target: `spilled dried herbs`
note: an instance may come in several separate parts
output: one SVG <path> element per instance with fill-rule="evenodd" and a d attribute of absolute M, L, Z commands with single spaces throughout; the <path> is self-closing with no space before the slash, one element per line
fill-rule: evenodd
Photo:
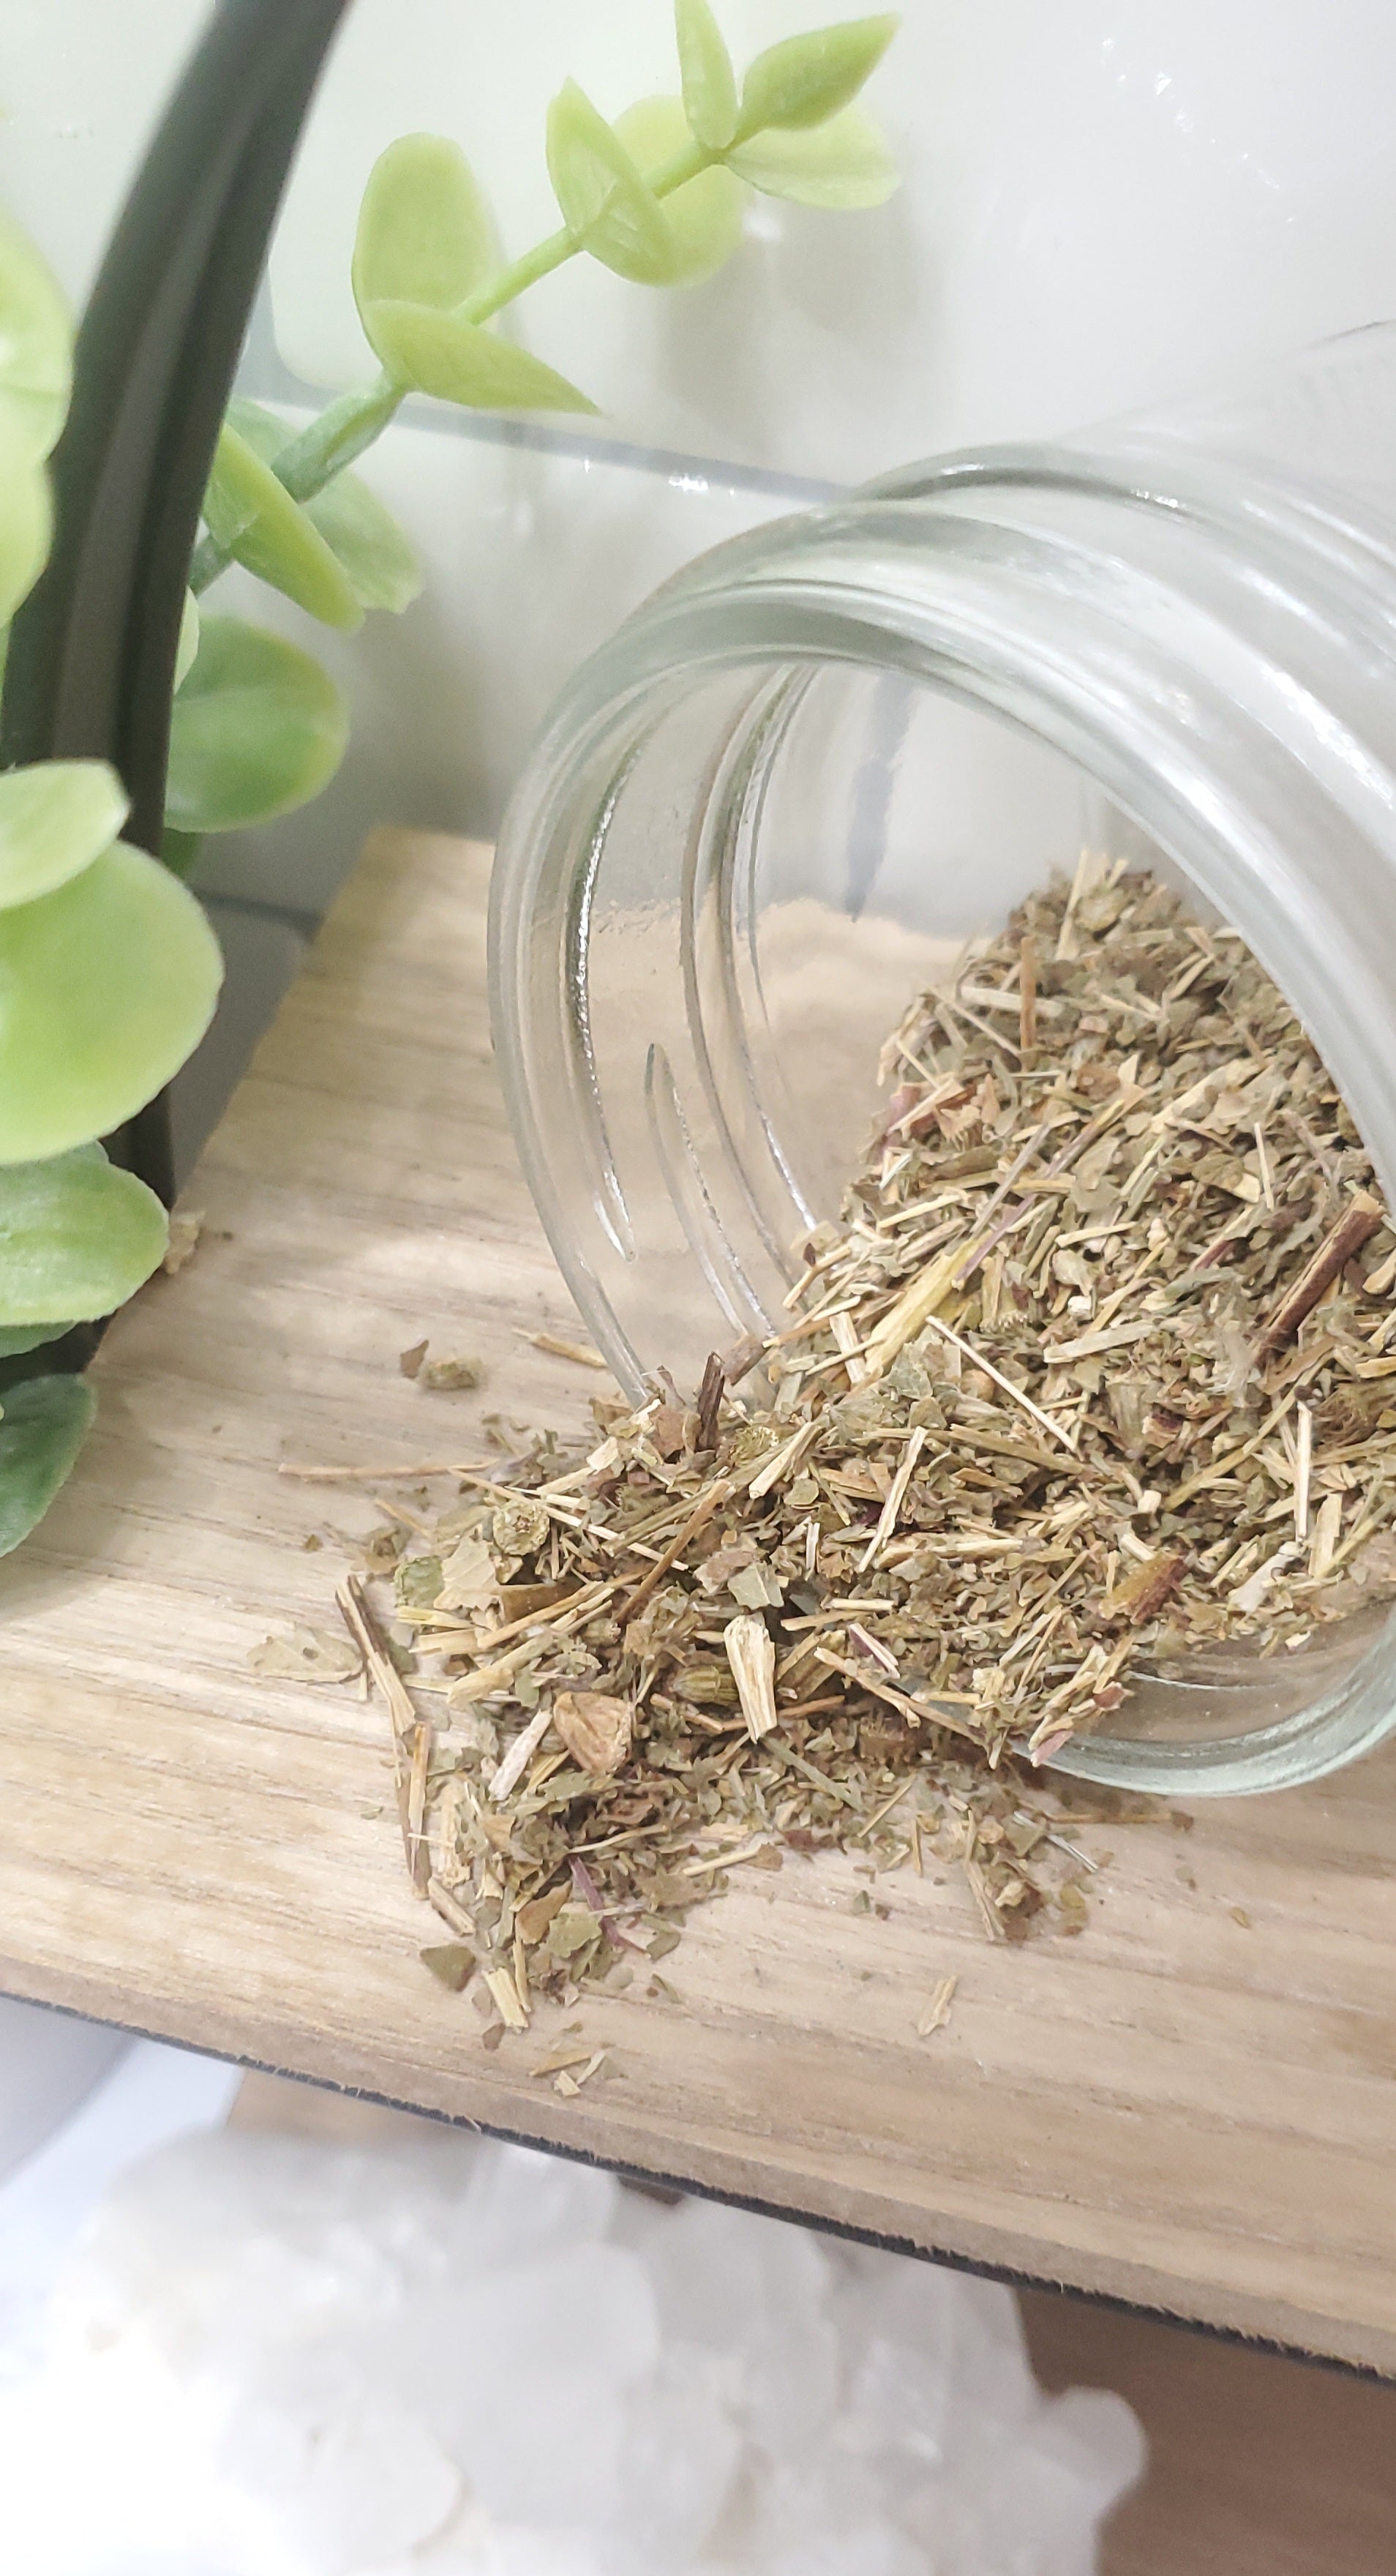
<path fill-rule="evenodd" d="M 687 1910 L 736 1867 L 838 1844 L 881 1868 L 953 1858 L 990 1938 L 1082 1926 L 1090 1865 L 1061 1832 L 1056 1792 L 1037 1767 L 1187 1655 L 1238 1657 L 1237 1670 L 1303 1651 L 1324 1624 L 1396 1594 L 1396 1235 L 1349 1113 L 1283 998 L 1233 931 L 1207 927 L 1150 874 L 1081 866 L 1074 884 L 1041 892 L 911 1008 L 883 1051 L 886 1112 L 841 1216 L 808 1240 L 780 1332 L 710 1363 L 691 1403 L 664 1377 L 642 1407 L 595 1399 L 596 1445 L 575 1457 L 546 1440 L 498 1473 L 468 1471 L 421 1541 L 394 1533 L 396 1621 L 413 1642 L 416 1686 L 444 1693 L 443 1725 L 394 1716 L 404 1840 L 418 1883 L 475 1959 L 496 2027 L 524 2027 L 534 2000 L 652 1974 Z"/>

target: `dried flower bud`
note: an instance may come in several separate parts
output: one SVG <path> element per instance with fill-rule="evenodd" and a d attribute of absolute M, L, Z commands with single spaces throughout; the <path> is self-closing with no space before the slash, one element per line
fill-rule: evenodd
<path fill-rule="evenodd" d="M 560 1692 L 553 1704 L 553 1722 L 556 1733 L 582 1769 L 595 1777 L 609 1777 L 619 1769 L 630 1748 L 635 1713 L 631 1701 L 598 1692 Z"/>
<path fill-rule="evenodd" d="M 491 1537 L 495 1551 L 502 1557 L 520 1559 L 534 1554 L 547 1543 L 551 1524 L 544 1506 L 525 1494 L 497 1503 L 491 1518 Z"/>

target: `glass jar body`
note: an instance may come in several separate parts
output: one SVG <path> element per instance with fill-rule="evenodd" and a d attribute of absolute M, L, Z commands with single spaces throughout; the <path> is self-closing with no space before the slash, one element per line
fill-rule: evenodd
<path fill-rule="evenodd" d="M 536 749 L 501 836 L 492 930 L 494 1017 L 510 1110 L 533 1193 L 570 1287 L 620 1380 L 635 1392 L 660 1364 L 691 1380 L 708 1350 L 774 1327 L 802 1238 L 837 1207 L 868 1130 L 880 1044 L 917 986 L 1090 842 L 1163 869 L 1240 933 L 1289 1000 L 1343 1091 L 1389 1199 L 1396 1193 L 1396 476 L 1396 325 L 1328 344 L 1242 396 L 1047 447 L 949 458 L 718 549 L 660 592 L 572 681 Z M 1369 1638 L 1244 1684 L 1168 1683 L 1140 1697 L 1131 1730 L 1081 1739 L 1061 1759 L 1089 1777 L 1152 1789 L 1231 1792 L 1312 1778 L 1377 1741 L 1396 1724 L 1396 1652 Z"/>

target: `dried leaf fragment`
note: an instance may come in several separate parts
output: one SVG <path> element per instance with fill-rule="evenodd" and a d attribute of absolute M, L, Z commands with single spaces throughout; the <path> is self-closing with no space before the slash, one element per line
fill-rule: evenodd
<path fill-rule="evenodd" d="M 557 1734 L 583 1770 L 595 1777 L 610 1777 L 618 1770 L 629 1752 L 634 1722 L 633 1702 L 611 1695 L 592 1691 L 559 1692 L 552 1704 L 552 1718 Z"/>
<path fill-rule="evenodd" d="M 483 1383 L 486 1373 L 484 1362 L 477 1355 L 456 1355 L 433 1361 L 423 1358 L 422 1363 L 414 1373 L 418 1384 L 431 1391 L 442 1392 L 472 1391 Z"/>
<path fill-rule="evenodd" d="M 398 1365 L 400 1373 L 409 1380 L 417 1379 L 430 1346 L 428 1340 L 424 1338 L 415 1344 L 401 1351 L 398 1356 Z"/>
<path fill-rule="evenodd" d="M 474 1950 L 463 1942 L 427 1946 L 419 1951 L 419 1957 L 435 1978 L 452 1992 L 463 1992 L 474 1973 L 477 1963 Z"/>
<path fill-rule="evenodd" d="M 270 1678 L 290 1678 L 319 1682 L 341 1682 L 357 1676 L 363 1668 L 363 1657 L 349 1640 L 317 1628 L 295 1626 L 283 1637 L 270 1636 L 249 1651 L 247 1661 L 253 1670 Z"/>
<path fill-rule="evenodd" d="M 564 1882 L 545 1895 L 533 1899 L 518 1908 L 515 1915 L 515 1930 L 526 1945 L 531 1945 L 542 1939 L 557 1915 L 569 1900 L 570 1889 Z"/>
<path fill-rule="evenodd" d="M 534 2079 L 545 2077 L 586 2064 L 594 2054 L 588 2043 L 577 2045 L 563 2041 L 547 2052 L 541 2060 L 529 2070 Z"/>
<path fill-rule="evenodd" d="M 439 1585 L 435 1594 L 435 1606 L 442 1609 L 481 1611 L 499 1596 L 499 1582 L 492 1554 L 483 1541 L 473 1534 L 462 1537 L 441 1564 Z"/>

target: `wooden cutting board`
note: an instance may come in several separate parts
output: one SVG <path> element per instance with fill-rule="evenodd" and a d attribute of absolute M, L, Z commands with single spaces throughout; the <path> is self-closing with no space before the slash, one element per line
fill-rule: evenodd
<path fill-rule="evenodd" d="M 405 1883 L 381 1709 L 345 1687 L 266 1679 L 248 1656 L 294 1622 L 331 1630 L 341 1534 L 375 1517 L 362 1485 L 311 1486 L 279 1475 L 281 1461 L 403 1463 L 482 1456 L 483 1415 L 572 1425 L 600 1379 L 531 1348 L 521 1331 L 577 1329 L 521 1182 L 492 1066 L 484 990 L 485 850 L 442 838 L 382 832 L 370 843 L 189 1188 L 206 1227 L 190 1266 L 153 1284 L 115 1324 L 99 1360 L 100 1426 L 38 1540 L 0 1566 L 0 1987 L 172 2039 L 1004 2272 L 1081 2288 L 1396 2373 L 1396 1747 L 1312 1791 L 1198 1807 L 1193 1826 L 1082 1827 L 1079 1842 L 1100 1865 L 1085 1933 L 1015 1948 L 986 1945 L 956 1872 L 866 1880 L 849 1857 L 738 1872 L 664 1966 L 673 1995 L 606 1994 L 578 2008 L 610 2068 L 569 2101 L 532 2074 L 553 2020 L 485 2052 L 470 1997 L 447 1994 L 418 1959 L 437 1925 Z M 479 1397 L 433 1395 L 400 1374 L 397 1353 L 426 1335 L 438 1355 L 481 1354 L 489 1376 Z M 958 1977 L 949 2027 L 917 2036 L 930 1989 Z"/>

